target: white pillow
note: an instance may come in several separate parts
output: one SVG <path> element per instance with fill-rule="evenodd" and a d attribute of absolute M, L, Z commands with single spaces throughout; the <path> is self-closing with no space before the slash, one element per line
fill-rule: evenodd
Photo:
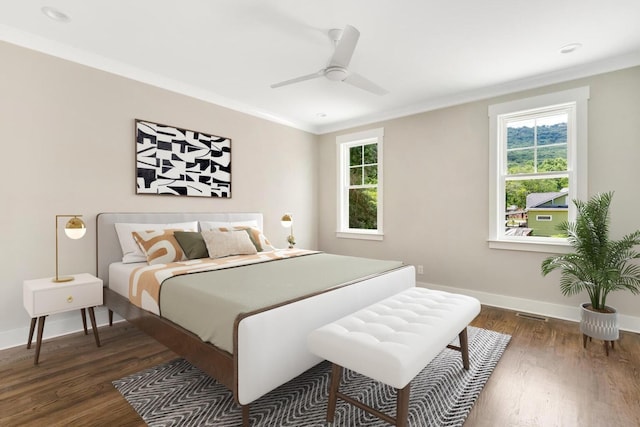
<path fill-rule="evenodd" d="M 210 258 L 219 258 L 232 255 L 247 255 L 256 254 L 257 250 L 246 231 L 242 230 L 232 231 L 206 230 L 201 233 L 205 242 Z"/>
<path fill-rule="evenodd" d="M 165 229 L 170 229 L 188 231 L 197 231 L 198 224 L 197 221 L 190 221 L 192 222 L 160 224 L 134 223 L 115 223 L 115 227 L 123 254 L 122 263 L 128 263 L 147 262 L 147 258 L 133 237 L 132 232 L 139 231 Z"/>
<path fill-rule="evenodd" d="M 246 226 L 253 228 L 259 229 L 257 220 L 248 220 L 244 221 L 200 221 L 200 230 L 203 231 L 212 230 L 221 228 L 232 229 L 233 227 Z"/>

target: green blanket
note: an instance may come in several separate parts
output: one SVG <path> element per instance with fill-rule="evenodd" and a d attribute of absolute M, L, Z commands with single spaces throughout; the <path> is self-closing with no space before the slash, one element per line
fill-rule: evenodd
<path fill-rule="evenodd" d="M 220 270 L 194 273 L 173 277 L 164 281 L 161 288 L 160 301 L 161 315 L 229 353 L 233 353 L 233 334 L 234 322 L 238 315 L 263 309 L 326 291 L 326 290 L 359 281 L 401 267 L 402 263 L 398 261 L 386 261 L 319 253 Z"/>

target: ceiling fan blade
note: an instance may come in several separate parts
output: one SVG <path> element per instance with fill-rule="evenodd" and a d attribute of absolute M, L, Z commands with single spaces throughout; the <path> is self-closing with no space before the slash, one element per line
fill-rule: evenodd
<path fill-rule="evenodd" d="M 350 25 L 346 25 L 342 32 L 341 37 L 337 43 L 334 53 L 329 62 L 329 67 L 333 67 L 335 66 L 347 68 L 353 55 L 357 43 L 360 35 L 360 32 L 354 27 Z"/>
<path fill-rule="evenodd" d="M 269 87 L 274 88 L 278 88 L 283 86 L 292 84 L 308 80 L 314 79 L 320 77 L 324 75 L 324 70 L 321 70 L 315 73 L 302 76 L 292 79 L 273 84 Z"/>
<path fill-rule="evenodd" d="M 387 94 L 388 92 L 387 90 L 381 87 L 362 76 L 356 73 L 350 73 L 343 81 L 346 83 L 380 96 Z"/>

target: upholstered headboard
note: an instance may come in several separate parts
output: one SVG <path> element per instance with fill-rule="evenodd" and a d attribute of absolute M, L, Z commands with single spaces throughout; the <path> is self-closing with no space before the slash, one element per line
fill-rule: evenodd
<path fill-rule="evenodd" d="M 263 215 L 259 213 L 154 213 L 150 212 L 144 213 L 101 213 L 97 215 L 96 222 L 97 264 L 97 274 L 107 286 L 109 278 L 109 264 L 122 260 L 122 252 L 114 224 L 119 223 L 149 223 L 153 224 L 185 222 L 190 221 L 209 221 L 230 222 L 256 220 L 261 231 L 263 227 Z"/>

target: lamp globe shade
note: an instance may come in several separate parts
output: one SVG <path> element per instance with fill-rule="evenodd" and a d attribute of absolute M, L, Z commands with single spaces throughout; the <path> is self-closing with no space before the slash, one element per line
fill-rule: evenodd
<path fill-rule="evenodd" d="M 86 228 L 84 223 L 80 218 L 75 217 L 70 219 L 67 223 L 65 227 L 65 234 L 71 239 L 79 239 L 83 237 L 86 232 Z"/>

